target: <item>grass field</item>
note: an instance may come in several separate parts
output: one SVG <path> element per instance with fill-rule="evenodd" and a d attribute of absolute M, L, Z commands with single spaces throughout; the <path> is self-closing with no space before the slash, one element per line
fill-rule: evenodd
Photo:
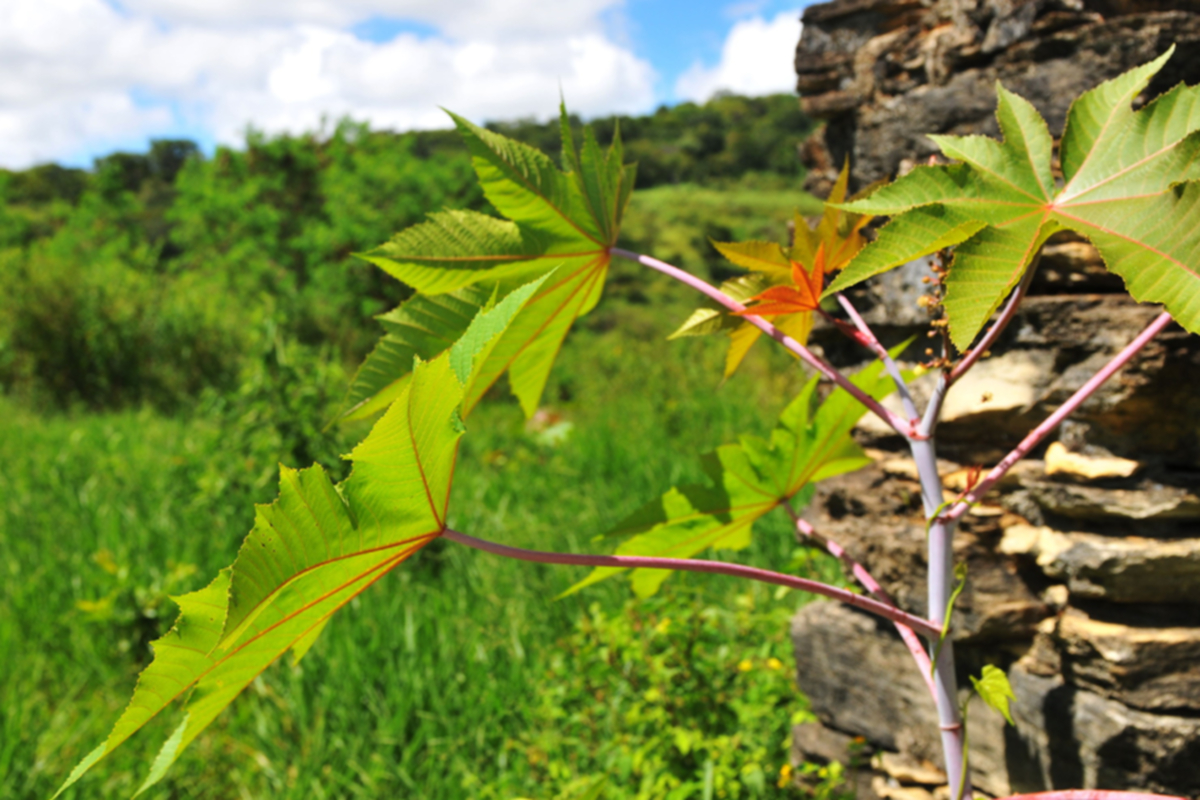
<path fill-rule="evenodd" d="M 182 758 L 151 798 L 566 797 L 598 775 L 609 775 L 609 797 L 702 797 L 707 782 L 717 797 L 791 796 L 776 785 L 789 722 L 805 711 L 792 683 L 786 620 L 804 597 L 712 576 L 674 576 L 659 599 L 631 604 L 627 583 L 616 579 L 555 602 L 583 571 L 511 562 L 437 541 L 341 612 L 302 664 L 281 663 L 268 670 Z M 166 629 L 175 610 L 166 596 L 196 589 L 231 560 L 254 515 L 250 500 L 270 502 L 273 486 L 225 491 L 212 475 L 244 470 L 246 455 L 228 448 L 239 439 L 209 414 L 167 419 L 148 412 L 46 416 L 9 404 L 0 406 L 0 780 L 0 798 L 48 797 L 78 759 L 101 740 L 127 700 L 152 639 Z M 696 455 L 745 431 L 763 433 L 805 377 L 789 357 L 760 344 L 734 379 L 720 387 L 721 340 L 663 341 L 694 303 L 681 292 L 617 265 L 607 299 L 570 335 L 543 402 L 573 427 L 558 443 L 527 430 L 516 404 L 499 391 L 469 419 L 451 506 L 451 527 L 506 543 L 550 549 L 603 550 L 592 538 L 671 485 L 700 478 Z M 67 796 L 104 798 L 132 796 L 167 721 L 117 751 Z M 739 561 L 834 574 L 831 562 L 798 555 L 784 518 L 769 517 Z"/>

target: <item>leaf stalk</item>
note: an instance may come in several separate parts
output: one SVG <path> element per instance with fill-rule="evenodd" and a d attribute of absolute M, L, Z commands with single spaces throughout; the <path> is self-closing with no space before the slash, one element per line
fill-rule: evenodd
<path fill-rule="evenodd" d="M 794 521 L 798 536 L 811 541 L 822 548 L 841 561 L 844 567 L 875 599 L 892 606 L 897 605 L 862 564 L 853 559 L 838 543 L 823 536 L 816 531 L 811 524 L 798 515 L 789 503 L 785 503 L 785 508 Z M 932 696 L 936 698 L 936 691 L 931 674 L 931 661 L 915 631 L 905 624 L 894 622 L 896 628 L 904 643 L 912 655 L 921 673 Z"/>
<path fill-rule="evenodd" d="M 663 569 L 727 575 L 819 594 L 846 603 L 894 622 L 898 622 L 934 639 L 940 632 L 940 625 L 877 600 L 820 582 L 738 564 L 697 559 L 659 558 L 653 557 L 554 553 L 513 547 L 477 538 L 446 528 L 441 536 L 463 545 L 504 557 L 533 562 L 598 567 Z"/>
<path fill-rule="evenodd" d="M 861 341 L 881 360 L 896 386 L 906 413 L 910 420 L 910 427 L 915 428 L 920 418 L 914 400 L 897 364 L 875 335 L 873 331 L 847 297 L 839 291 L 836 298 L 851 320 L 854 326 L 861 335 Z"/>
<path fill-rule="evenodd" d="M 809 349 L 781 331 L 761 317 L 747 313 L 741 317 L 781 344 L 823 375 L 845 390 L 897 432 L 906 436 L 915 433 L 915 426 L 870 397 L 832 366 L 814 354 Z M 681 269 L 652 257 L 613 247 L 609 253 L 641 264 L 674 278 L 707 296 L 732 311 L 740 313 L 746 310 L 745 306 L 707 282 Z"/>
<path fill-rule="evenodd" d="M 1133 340 L 1096 373 L 1053 413 L 1032 431 L 982 480 L 957 503 L 940 516 L 945 521 L 956 521 L 975 503 L 979 501 L 1008 471 L 1018 461 L 1031 451 L 1070 414 L 1089 398 L 1098 388 L 1120 369 L 1146 344 L 1173 320 L 1171 315 L 1164 311 L 1157 317 Z"/>

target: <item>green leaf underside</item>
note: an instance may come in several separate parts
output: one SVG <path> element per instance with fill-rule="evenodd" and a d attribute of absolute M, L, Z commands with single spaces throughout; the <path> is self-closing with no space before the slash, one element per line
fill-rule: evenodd
<path fill-rule="evenodd" d="M 946 283 L 945 307 L 954 344 L 964 351 L 1022 276 L 1047 237 L 1060 229 L 1071 229 L 1095 244 L 1110 271 L 1121 276 L 1134 299 L 1162 304 L 1185 329 L 1200 333 L 1200 207 L 1196 182 L 1200 177 L 1200 87 L 1178 86 L 1135 112 L 1130 104 L 1171 55 L 1170 50 L 1160 58 L 1105 83 L 1076 99 L 1069 112 L 1060 152 L 1066 184 L 1057 188 L 1050 171 L 1052 142 L 1044 121 L 1029 103 L 999 86 L 997 115 L 1004 141 L 978 137 L 933 136 L 944 153 L 961 164 L 918 168 L 865 199 L 841 207 L 855 212 L 893 215 L 875 243 L 869 244 L 828 289 L 835 292 L 944 246 L 958 245 Z"/>
<path fill-rule="evenodd" d="M 1015 699 L 1015 695 L 1004 671 L 991 664 L 983 666 L 981 678 L 970 677 L 975 689 L 985 703 L 1001 713 L 1010 725 L 1015 724 L 1012 718 L 1009 706 L 1009 701 Z"/>
<path fill-rule="evenodd" d="M 398 398 L 349 457 L 355 464 L 350 477 L 335 487 L 319 465 L 303 470 L 281 468 L 280 495 L 273 504 L 256 507 L 256 521 L 231 568 L 222 571 L 208 587 L 176 599 L 181 611 L 173 629 L 153 644 L 155 659 L 142 673 L 129 705 L 104 743 L 78 765 L 58 792 L 74 784 L 86 771 L 179 697 L 188 695 L 182 721 L 162 747 L 140 792 L 159 780 L 176 757 L 256 676 L 291 648 L 297 659 L 307 651 L 331 615 L 443 531 L 458 441 L 464 430 L 458 411 L 478 369 L 502 343 L 507 326 L 544 283 L 543 279 L 516 290 L 490 310 L 479 313 L 455 345 L 432 361 L 418 363 Z"/>
<path fill-rule="evenodd" d="M 450 211 L 431 215 L 429 221 L 402 231 L 386 244 L 362 256 L 421 293 L 380 320 L 390 330 L 364 364 L 348 399 L 345 419 L 362 419 L 380 411 L 402 389 L 411 368 L 411 354 L 431 358 L 463 331 L 470 312 L 496 289 L 555 272 L 553 279 L 528 300 L 466 392 L 462 415 L 467 416 L 489 386 L 508 369 L 512 389 L 527 416 L 535 413 L 553 361 L 570 326 L 598 302 L 624 211 L 631 194 L 635 168 L 622 164 L 623 150 L 618 133 L 607 152 L 602 151 L 591 131 L 585 128 L 581 150 L 577 151 L 564 108 L 562 120 L 565 159 L 571 171 L 562 173 L 546 155 L 452 115 L 469 151 L 486 198 L 508 219 L 498 219 L 474 212 Z M 408 307 L 410 317 L 437 307 L 437 324 L 431 324 L 423 317 L 417 325 L 395 330 L 389 317 L 404 318 Z"/>
<path fill-rule="evenodd" d="M 785 501 L 793 498 L 811 483 L 866 466 L 870 461 L 849 435 L 865 409 L 840 387 L 814 409 L 818 378 L 813 378 L 782 413 L 769 439 L 744 435 L 739 443 L 722 446 L 702 459 L 709 483 L 673 488 L 626 519 L 608 536 L 629 537 L 617 549 L 616 554 L 688 559 L 709 548 L 736 550 L 748 546 L 754 522 Z M 873 397 L 881 400 L 895 387 L 877 362 L 854 376 L 853 382 Z M 669 569 L 633 569 L 631 579 L 635 592 L 642 597 L 653 594 L 670 573 Z M 597 568 L 563 594 L 569 594 L 625 570 L 618 568 Z"/>
<path fill-rule="evenodd" d="M 973 219 L 966 214 L 940 204 L 917 207 L 901 217 L 892 220 L 882 227 L 876 240 L 865 248 L 846 268 L 839 272 L 822 296 L 827 297 L 907 262 L 935 253 L 944 248 L 959 245 L 986 227 L 987 223 Z"/>
<path fill-rule="evenodd" d="M 468 286 L 450 293 L 438 295 L 416 295 L 394 310 L 377 317 L 387 332 L 360 367 L 348 394 L 343 419 L 350 421 L 368 418 L 388 407 L 399 395 L 411 374 L 414 356 L 428 361 L 446 349 L 464 333 L 470 322 L 489 300 L 491 293 L 481 286 Z"/>

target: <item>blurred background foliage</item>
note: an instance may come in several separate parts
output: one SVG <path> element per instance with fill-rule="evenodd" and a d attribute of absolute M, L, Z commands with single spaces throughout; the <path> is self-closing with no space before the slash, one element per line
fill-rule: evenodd
<path fill-rule="evenodd" d="M 406 288 L 353 256 L 441 207 L 489 210 L 453 131 L 391 133 L 344 121 L 306 136 L 249 134 L 244 146 L 205 156 L 189 141 L 157 140 L 147 153 L 113 153 L 86 171 L 51 165 L 0 173 L 0 620 L 0 798 L 45 797 L 112 723 L 176 610 L 170 596 L 195 589 L 232 560 L 259 504 L 275 497 L 278 465 L 322 464 L 340 479 L 350 466 L 341 459 L 367 428 L 330 426 L 355 368 L 381 332 L 373 317 L 406 298 Z M 677 576 L 659 599 L 635 604 L 620 580 L 553 602 L 580 575 L 568 569 L 510 562 L 436 542 L 340 614 L 302 664 L 272 667 L 192 748 L 152 797 L 571 797 L 608 774 L 604 797 L 785 797 L 800 791 L 781 778 L 789 722 L 807 712 L 793 680 L 785 620 L 804 597 L 708 576 Z M 696 455 L 747 431 L 763 433 L 805 378 L 788 355 L 761 346 L 728 384 L 721 385 L 722 341 L 663 341 L 697 303 L 665 277 L 617 260 L 601 304 L 570 333 L 546 391 L 544 414 L 527 424 L 501 384 L 473 417 L 461 451 L 450 523 L 479 536 L 548 549 L 604 549 L 593 538 L 670 485 L 700 478 Z M 716 280 L 731 274 L 707 239 L 783 239 L 793 211 L 815 212 L 820 203 L 802 193 L 797 147 L 810 129 L 791 95 L 751 99 L 731 96 L 593 124 L 605 144 L 618 124 L 639 177 L 622 243 Z M 784 517 L 769 519 L 741 562 L 836 576 L 834 563 L 797 548 Z M 146 742 L 135 741 L 112 758 L 70 796 L 129 797 L 144 769 Z M 558 155 L 558 123 L 514 122 L 490 127 Z M 836 775 L 815 784 L 823 796 L 837 795 Z"/>
<path fill-rule="evenodd" d="M 379 330 L 371 318 L 405 299 L 405 287 L 353 256 L 440 208 L 488 209 L 463 148 L 452 130 L 393 134 L 345 120 L 328 129 L 304 136 L 249 134 L 244 149 L 221 148 L 206 160 L 191 141 L 161 140 L 143 154 L 118 153 L 99 159 L 91 172 L 46 165 L 19 172 L 0 171 L 0 387 L 41 404 L 107 409 L 147 404 L 168 411 L 194 401 L 207 386 L 224 391 L 236 386 L 268 318 L 280 336 L 303 347 L 331 347 L 344 364 L 355 364 L 372 346 Z M 793 98 L 784 95 L 764 98 L 719 97 L 704 105 L 684 104 L 645 117 L 601 119 L 593 123 L 605 143 L 619 124 L 631 159 L 639 162 L 638 187 L 658 190 L 638 198 L 642 222 L 629 230 L 628 244 L 714 268 L 718 263 L 706 239 L 763 233 L 803 200 L 796 190 L 803 172 L 795 150 L 808 128 Z M 558 124 L 518 122 L 490 126 L 559 155 Z M 727 204 L 725 193 L 743 200 L 738 208 Z"/>

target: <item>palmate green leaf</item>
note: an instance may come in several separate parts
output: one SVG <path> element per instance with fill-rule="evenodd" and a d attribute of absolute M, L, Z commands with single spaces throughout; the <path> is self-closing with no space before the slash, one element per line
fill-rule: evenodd
<path fill-rule="evenodd" d="M 492 297 L 492 291 L 477 285 L 461 288 L 451 293 L 436 295 L 415 295 L 396 309 L 376 317 L 383 325 L 387 332 L 359 368 L 347 396 L 342 420 L 349 421 L 368 418 L 385 409 L 399 395 L 411 374 L 414 356 L 428 361 L 445 350 L 464 333 L 470 322 Z"/>
<path fill-rule="evenodd" d="M 443 531 L 458 442 L 465 430 L 459 410 L 477 373 L 502 340 L 507 326 L 544 281 L 540 280 L 516 290 L 490 310 L 478 313 L 457 343 L 432 361 L 418 362 L 396 400 L 349 457 L 355 465 L 349 478 L 335 487 L 320 465 L 302 470 L 281 468 L 279 498 L 272 504 L 257 507 L 255 524 L 231 568 L 221 572 L 207 588 L 178 598 L 181 614 L 171 631 L 153 644 L 155 659 L 141 675 L 131 701 L 107 739 L 75 768 L 58 793 L 72 785 L 90 768 L 174 701 L 187 695 L 183 719 L 159 751 L 142 790 L 159 780 L 176 758 L 255 677 L 291 648 L 297 657 L 307 651 L 332 614 Z"/>
<path fill-rule="evenodd" d="M 884 225 L 875 241 L 869 245 L 836 277 L 823 294 L 827 297 L 909 261 L 961 244 L 986 227 L 987 223 L 971 218 L 967 214 L 940 204 L 917 207 Z"/>
<path fill-rule="evenodd" d="M 1136 112 L 1131 104 L 1171 55 L 1171 50 L 1156 60 L 1105 83 L 1079 97 L 1071 106 L 1062 139 L 1061 156 L 1065 185 L 1057 187 L 1051 169 L 1052 141 L 1043 119 L 1028 102 L 998 86 L 997 118 L 1004 138 L 932 136 L 947 156 L 961 163 L 945 166 L 921 167 L 865 199 L 842 207 L 857 212 L 892 215 L 894 219 L 829 288 L 830 293 L 945 246 L 958 245 L 946 283 L 945 307 L 954 344 L 964 351 L 1022 276 L 1046 239 L 1057 230 L 1070 229 L 1086 237 L 1098 248 L 1108 268 L 1123 278 L 1131 295 L 1139 301 L 1160 303 L 1188 330 L 1200 333 L 1200 206 L 1195 181 L 1200 179 L 1200 88 L 1178 86 Z"/>
<path fill-rule="evenodd" d="M 618 555 L 690 558 L 709 548 L 738 550 L 748 545 L 754 522 L 816 481 L 858 469 L 871 462 L 848 434 L 865 411 L 853 397 L 839 387 L 817 406 L 814 402 L 818 379 L 814 377 L 785 409 L 768 439 L 744 435 L 739 443 L 722 446 L 702 459 L 709 483 L 673 488 L 629 517 L 608 536 L 629 537 L 615 550 Z M 881 400 L 895 388 L 877 362 L 853 376 L 853 382 L 873 397 Z M 671 572 L 667 569 L 633 569 L 630 579 L 638 596 L 652 595 Z M 596 568 L 584 579 L 564 593 L 569 594 L 625 570 L 618 568 Z"/>
<path fill-rule="evenodd" d="M 228 594 L 230 570 L 225 569 L 204 589 L 174 599 L 181 609 L 175 624 L 166 635 L 153 642 L 154 660 L 141 674 L 132 699 L 105 741 L 87 755 L 73 770 L 55 796 L 72 785 L 93 766 L 142 727 L 185 688 L 193 685 L 208 663 L 207 654 L 217 646 L 223 624 Z"/>
<path fill-rule="evenodd" d="M 618 132 L 606 153 L 602 151 L 590 130 L 584 129 L 582 148 L 577 150 L 564 107 L 562 114 L 565 162 L 572 171 L 562 172 L 543 153 L 452 115 L 467 146 L 486 198 L 507 220 L 467 211 L 443 212 L 396 235 L 391 241 L 361 256 L 426 295 L 442 296 L 452 292 L 457 300 L 475 304 L 496 290 L 555 271 L 554 275 L 522 309 L 464 399 L 465 416 L 491 384 L 508 369 L 511 387 L 527 415 L 534 414 L 554 359 L 571 324 L 598 302 L 635 175 L 634 166 L 623 164 L 623 147 Z M 439 327 L 419 326 L 420 332 L 390 332 L 366 361 L 350 395 L 348 418 L 361 418 L 378 411 L 402 384 L 411 366 L 403 359 L 410 349 L 426 358 L 436 341 L 425 333 L 442 339 L 463 324 L 464 312 L 439 319 Z M 408 301 L 396 314 L 415 303 L 414 313 L 439 302 L 428 297 Z"/>

